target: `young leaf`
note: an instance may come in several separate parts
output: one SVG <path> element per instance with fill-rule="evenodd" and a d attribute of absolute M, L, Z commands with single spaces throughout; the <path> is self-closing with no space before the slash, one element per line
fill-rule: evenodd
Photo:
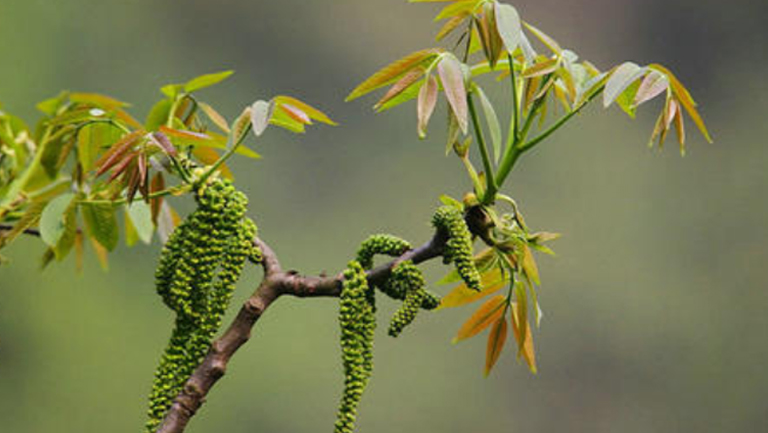
<path fill-rule="evenodd" d="M 496 363 L 502 351 L 506 341 L 507 335 L 507 325 L 506 318 L 502 316 L 494 323 L 488 338 L 486 353 L 485 370 L 484 374 L 487 377 Z"/>
<path fill-rule="evenodd" d="M 267 128 L 272 117 L 275 104 L 273 100 L 269 102 L 258 100 L 251 107 L 251 123 L 254 134 L 259 138 Z"/>
<path fill-rule="evenodd" d="M 55 247 L 64 234 L 66 228 L 65 213 L 71 204 L 75 196 L 71 193 L 65 193 L 51 201 L 44 209 L 40 218 L 40 231 L 42 240 L 51 247 Z"/>
<path fill-rule="evenodd" d="M 211 106 L 203 102 L 198 102 L 198 105 L 201 109 L 212 122 L 222 131 L 228 134 L 230 133 L 230 129 L 228 123 L 224 117 L 219 113 Z"/>
<path fill-rule="evenodd" d="M 64 230 L 62 235 L 53 250 L 55 256 L 58 261 L 62 261 L 68 254 L 74 245 L 78 231 L 77 228 L 77 207 L 74 201 L 72 202 L 65 211 L 63 216 Z"/>
<path fill-rule="evenodd" d="M 646 68 L 641 67 L 633 62 L 626 62 L 615 69 L 611 74 L 605 86 L 604 97 L 604 107 L 607 108 L 633 83 L 637 80 L 646 72 Z"/>
<path fill-rule="evenodd" d="M 466 14 L 475 9 L 475 8 L 479 2 L 476 0 L 464 0 L 462 1 L 456 1 L 454 4 L 446 6 L 435 18 L 434 21 L 438 21 L 459 15 Z"/>
<path fill-rule="evenodd" d="M 90 238 L 91 244 L 96 254 L 101 267 L 103 271 L 107 272 L 109 269 L 108 251 L 94 238 Z"/>
<path fill-rule="evenodd" d="M 669 81 L 667 77 L 659 72 L 652 69 L 644 78 L 635 96 L 633 105 L 638 106 L 654 98 L 669 88 Z"/>
<path fill-rule="evenodd" d="M 144 133 L 144 131 L 135 131 L 124 136 L 109 149 L 100 159 L 95 162 L 94 166 L 97 167 L 97 177 L 104 173 L 121 161 L 123 156 L 138 142 Z"/>
<path fill-rule="evenodd" d="M 311 125 L 312 121 L 306 113 L 299 109 L 289 104 L 277 104 L 277 107 L 295 121 L 307 125 Z"/>
<path fill-rule="evenodd" d="M 337 123 L 330 119 L 325 113 L 295 98 L 288 96 L 281 95 L 275 97 L 274 100 L 276 104 L 287 104 L 297 108 L 307 114 L 309 118 L 335 127 Z"/>
<path fill-rule="evenodd" d="M 154 226 L 152 220 L 152 213 L 149 205 L 141 201 L 137 201 L 126 207 L 126 220 L 130 220 L 137 233 L 140 240 L 146 244 L 150 244 L 154 230 Z"/>
<path fill-rule="evenodd" d="M 507 302 L 505 297 L 502 294 L 490 299 L 479 308 L 463 325 L 458 332 L 456 337 L 452 341 L 454 344 L 458 342 L 475 336 L 500 318 L 504 313 Z"/>
<path fill-rule="evenodd" d="M 523 256 L 522 261 L 522 268 L 527 278 L 528 278 L 537 285 L 541 285 L 540 280 L 538 268 L 536 263 L 532 252 L 530 248 L 527 244 L 523 244 L 522 249 Z"/>
<path fill-rule="evenodd" d="M 386 66 L 374 74 L 359 85 L 344 100 L 348 102 L 386 85 L 398 78 L 427 60 L 433 58 L 443 50 L 437 49 L 427 49 L 412 53 Z"/>
<path fill-rule="evenodd" d="M 252 123 L 252 109 L 249 105 L 243 111 L 237 119 L 235 120 L 231 129 L 232 131 L 231 135 L 233 143 L 242 142 L 244 136 L 248 131 L 251 127 Z"/>
<path fill-rule="evenodd" d="M 476 85 L 475 89 L 478 93 L 488 126 L 494 153 L 495 161 L 497 164 L 502 153 L 502 133 L 500 124 L 494 108 L 492 104 L 486 95 L 480 87 Z"/>
<path fill-rule="evenodd" d="M 173 105 L 172 101 L 168 99 L 163 99 L 154 105 L 149 112 L 145 121 L 145 128 L 149 131 L 156 131 L 161 126 L 165 124 L 170 115 L 170 111 Z"/>
<path fill-rule="evenodd" d="M 511 318 L 513 333 L 515 336 L 518 346 L 519 353 L 523 356 L 531 372 L 535 374 L 537 373 L 537 369 L 534 345 L 531 328 L 527 322 L 527 319 L 523 318 L 521 322 L 521 317 L 517 311 L 516 305 L 513 303 L 511 308 L 512 312 Z"/>
<path fill-rule="evenodd" d="M 452 54 L 446 54 L 438 64 L 438 70 L 445 94 L 450 106 L 458 121 L 461 131 L 466 134 L 468 129 L 468 115 L 467 96 L 463 71 L 462 70 L 461 62 Z"/>
<path fill-rule="evenodd" d="M 674 94 L 678 97 L 680 103 L 687 112 L 699 129 L 707 141 L 711 143 L 713 141 L 696 107 L 697 105 L 686 88 L 682 84 L 671 71 L 659 64 L 653 64 L 648 67 L 657 70 L 665 74 L 671 82 Z"/>
<path fill-rule="evenodd" d="M 525 27 L 532 33 L 548 48 L 553 52 L 559 56 L 562 52 L 562 49 L 558 43 L 553 39 L 537 28 L 533 26 L 528 23 L 524 23 Z"/>
<path fill-rule="evenodd" d="M 513 53 L 521 43 L 523 35 L 520 17 L 516 9 L 511 5 L 498 2 L 495 2 L 495 16 L 498 32 L 505 45 L 507 52 Z"/>
<path fill-rule="evenodd" d="M 205 165 L 213 165 L 221 156 L 211 148 L 200 146 L 193 148 L 192 152 L 193 156 Z M 218 169 L 222 176 L 227 179 L 233 179 L 234 177 L 231 171 L 226 164 L 221 164 Z"/>
<path fill-rule="evenodd" d="M 502 277 L 497 267 L 495 270 L 483 274 L 482 279 L 482 290 L 478 291 L 468 288 L 465 283 L 458 286 L 442 299 L 438 309 L 459 307 L 476 301 L 499 291 L 507 284 L 508 278 Z"/>
<path fill-rule="evenodd" d="M 81 209 L 85 224 L 91 237 L 109 251 L 112 251 L 117 246 L 119 238 L 119 232 L 114 207 L 110 204 L 105 204 L 83 203 Z"/>
<path fill-rule="evenodd" d="M 434 111 L 436 105 L 438 94 L 438 84 L 436 78 L 431 75 L 426 78 L 426 82 L 419 91 L 417 107 L 418 125 L 418 134 L 421 139 L 426 137 L 428 123 Z"/>
<path fill-rule="evenodd" d="M 233 71 L 223 71 L 223 72 L 208 74 L 197 77 L 190 80 L 184 85 L 184 91 L 187 93 L 191 93 L 204 88 L 212 86 L 226 79 L 233 74 Z"/>
<path fill-rule="evenodd" d="M 436 36 L 436 41 L 440 41 L 444 38 L 464 22 L 464 20 L 471 14 L 465 13 L 456 16 L 447 21 L 440 30 Z"/>
<path fill-rule="evenodd" d="M 397 81 L 379 101 L 375 104 L 374 109 L 378 110 L 382 105 L 399 95 L 405 90 L 421 78 L 424 72 L 423 68 L 414 68 Z"/>
<path fill-rule="evenodd" d="M 544 59 L 539 61 L 523 71 L 521 76 L 524 78 L 531 78 L 546 75 L 552 73 L 556 71 L 559 63 L 558 59 Z"/>

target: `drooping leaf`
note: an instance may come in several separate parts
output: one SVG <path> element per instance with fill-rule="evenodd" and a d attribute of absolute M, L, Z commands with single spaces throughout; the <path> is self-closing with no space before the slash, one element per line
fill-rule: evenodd
<path fill-rule="evenodd" d="M 350 101 L 388 84 L 424 62 L 437 56 L 442 50 L 438 49 L 425 49 L 410 54 L 386 66 L 361 83 L 347 96 L 346 101 Z"/>
<path fill-rule="evenodd" d="M 635 98 L 636 100 L 636 95 L 641 85 L 641 81 L 637 79 L 630 84 L 616 99 L 616 103 L 626 114 L 632 118 L 635 118 L 637 107 L 634 103 Z"/>
<path fill-rule="evenodd" d="M 500 36 L 503 41 L 507 51 L 512 53 L 521 45 L 523 34 L 520 17 L 516 9 L 511 5 L 498 2 L 495 2 L 495 13 L 496 25 Z"/>
<path fill-rule="evenodd" d="M 542 43 L 554 53 L 558 55 L 558 56 L 562 53 L 562 49 L 558 43 L 552 38 L 540 30 L 529 23 L 525 22 L 524 24 L 526 28 L 538 38 Z"/>
<path fill-rule="evenodd" d="M 644 78 L 635 96 L 634 105 L 638 106 L 654 98 L 669 88 L 669 81 L 665 75 L 652 69 Z"/>
<path fill-rule="evenodd" d="M 119 231 L 114 207 L 110 204 L 90 203 L 82 203 L 81 210 L 86 227 L 90 236 L 100 243 L 107 251 L 112 251 L 117 246 L 119 239 Z"/>
<path fill-rule="evenodd" d="M 492 104 L 486 95 L 480 87 L 476 86 L 475 88 L 479 95 L 484 114 L 488 127 L 494 152 L 495 163 L 498 163 L 502 153 L 502 133 L 500 124 L 494 108 Z"/>
<path fill-rule="evenodd" d="M 675 95 L 677 96 L 680 102 L 699 129 L 707 141 L 711 143 L 713 140 L 709 133 L 703 120 L 696 107 L 697 105 L 686 88 L 683 85 L 668 69 L 661 65 L 657 64 L 653 64 L 648 67 L 657 70 L 665 74 L 670 81 Z"/>
<path fill-rule="evenodd" d="M 459 285 L 446 295 L 442 299 L 438 309 L 447 308 L 453 308 L 465 305 L 476 301 L 497 292 L 503 288 L 509 280 L 509 275 L 502 275 L 498 267 L 482 274 L 481 285 L 482 289 L 479 291 L 469 288 L 464 284 Z"/>
<path fill-rule="evenodd" d="M 534 344 L 532 335 L 531 326 L 527 323 L 527 319 L 519 315 L 517 306 L 513 303 L 511 309 L 512 313 L 511 318 L 513 333 L 515 336 L 518 346 L 519 353 L 525 360 L 531 372 L 535 374 L 537 373 L 537 369 Z"/>
<path fill-rule="evenodd" d="M 468 116 L 467 95 L 464 77 L 460 61 L 453 54 L 446 54 L 437 65 L 440 78 L 446 97 L 452 110 L 455 115 L 462 132 L 466 134 L 468 129 Z"/>
<path fill-rule="evenodd" d="M 494 324 L 488 337 L 486 353 L 485 370 L 484 374 L 487 377 L 496 363 L 504 347 L 507 337 L 507 325 L 506 318 L 502 316 Z"/>
<path fill-rule="evenodd" d="M 506 296 L 499 295 L 488 300 L 465 322 L 458 332 L 456 337 L 452 341 L 454 344 L 460 341 L 473 337 L 502 317 L 506 307 Z"/>
<path fill-rule="evenodd" d="M 189 80 L 184 86 L 184 91 L 187 93 L 191 93 L 216 84 L 226 79 L 233 74 L 233 71 L 224 71 L 222 72 L 207 74 Z"/>
<path fill-rule="evenodd" d="M 610 77 L 606 83 L 604 93 L 604 107 L 608 107 L 632 84 L 637 80 L 646 72 L 646 68 L 641 67 L 633 62 L 625 62 L 614 70 L 610 75 Z"/>
<path fill-rule="evenodd" d="M 267 102 L 268 101 L 258 100 L 251 107 L 251 123 L 254 134 L 259 138 L 267 128 L 272 117 L 275 104 L 274 100 Z"/>
<path fill-rule="evenodd" d="M 122 158 L 141 138 L 144 132 L 145 131 L 135 131 L 124 136 L 118 141 L 105 153 L 95 162 L 94 166 L 97 170 L 96 176 L 98 177 L 120 162 Z"/>
<path fill-rule="evenodd" d="M 40 219 L 40 233 L 43 241 L 52 248 L 56 246 L 64 234 L 66 227 L 65 214 L 67 210 L 72 203 L 75 197 L 73 193 L 64 193 L 47 204 L 42 213 Z"/>
<path fill-rule="evenodd" d="M 167 99 L 163 99 L 154 105 L 149 112 L 145 121 L 145 128 L 149 131 L 156 131 L 161 126 L 165 124 L 170 115 L 170 111 L 173 104 L 171 100 Z"/>
<path fill-rule="evenodd" d="M 440 41 L 448 35 L 464 22 L 465 19 L 471 14 L 465 13 L 456 16 L 445 22 L 443 26 L 439 31 L 436 36 L 436 41 Z"/>
<path fill-rule="evenodd" d="M 532 252 L 530 248 L 527 244 L 523 244 L 522 250 L 523 256 L 522 263 L 522 267 L 523 271 L 528 278 L 533 282 L 538 285 L 540 285 L 540 280 L 538 268 L 534 257 Z"/>
<path fill-rule="evenodd" d="M 154 230 L 154 226 L 152 220 L 152 213 L 149 205 L 141 201 L 137 201 L 126 207 L 126 216 L 132 223 L 137 233 L 140 240 L 146 244 L 150 244 Z"/>
<path fill-rule="evenodd" d="M 107 272 L 109 269 L 109 263 L 108 256 L 109 254 L 106 248 L 103 247 L 95 238 L 91 237 L 90 240 L 95 253 L 98 259 L 100 265 L 103 271 Z"/>
<path fill-rule="evenodd" d="M 426 137 L 428 123 L 434 111 L 436 105 L 438 94 L 438 84 L 436 79 L 434 76 L 430 75 L 419 92 L 417 107 L 418 127 L 418 134 L 421 139 Z"/>

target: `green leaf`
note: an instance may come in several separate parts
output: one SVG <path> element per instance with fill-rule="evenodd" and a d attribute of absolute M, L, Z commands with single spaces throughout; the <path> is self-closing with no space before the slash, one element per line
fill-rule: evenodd
<path fill-rule="evenodd" d="M 84 221 L 90 235 L 93 238 L 107 250 L 112 251 L 117 246 L 119 238 L 119 234 L 116 216 L 114 207 L 110 204 L 83 203 L 81 209 Z"/>
<path fill-rule="evenodd" d="M 251 107 L 251 123 L 254 134 L 258 137 L 261 136 L 268 126 L 273 114 L 275 105 L 274 100 L 268 102 L 260 100 L 254 103 Z"/>
<path fill-rule="evenodd" d="M 410 54 L 384 67 L 357 86 L 347 97 L 345 101 L 351 101 L 372 91 L 387 85 L 394 81 L 412 69 L 418 66 L 429 59 L 433 59 L 443 50 L 437 49 L 425 49 Z"/>
<path fill-rule="evenodd" d="M 150 244 L 154 231 L 154 227 L 152 220 L 151 210 L 149 205 L 142 201 L 136 201 L 126 207 L 126 219 L 130 220 L 137 233 L 140 240 L 146 244 Z"/>
<path fill-rule="evenodd" d="M 523 34 L 520 17 L 516 9 L 511 5 L 496 2 L 495 5 L 495 12 L 496 24 L 500 36 L 508 52 L 513 53 L 517 47 L 521 45 Z"/>
<path fill-rule="evenodd" d="M 492 104 L 484 92 L 479 86 L 475 86 L 475 89 L 478 93 L 487 123 L 489 130 L 494 152 L 495 161 L 497 164 L 502 153 L 502 130 L 495 110 Z"/>
<path fill-rule="evenodd" d="M 446 6 L 435 18 L 434 21 L 439 21 L 443 19 L 450 18 L 458 15 L 462 15 L 472 11 L 478 5 L 476 4 L 480 2 L 476 0 L 467 0 L 463 1 L 458 1 L 451 5 Z"/>
<path fill-rule="evenodd" d="M 282 95 L 278 95 L 273 99 L 276 104 L 287 104 L 299 109 L 308 115 L 312 119 L 336 127 L 337 123 L 329 118 L 325 113 L 293 97 Z"/>
<path fill-rule="evenodd" d="M 468 129 L 468 117 L 467 94 L 465 84 L 464 74 L 462 70 L 461 63 L 453 54 L 447 53 L 438 64 L 438 71 L 445 94 L 451 108 L 457 119 L 462 132 L 466 133 Z"/>
<path fill-rule="evenodd" d="M 306 128 L 304 123 L 300 122 L 288 115 L 288 113 L 282 110 L 274 110 L 272 116 L 270 120 L 270 124 L 274 125 L 295 133 L 301 134 L 305 132 Z"/>
<path fill-rule="evenodd" d="M 96 123 L 87 125 L 79 130 L 77 148 L 78 150 L 77 154 L 79 162 L 86 173 L 93 169 L 101 151 L 110 147 L 120 138 L 120 131 L 109 124 L 101 123 Z"/>
<path fill-rule="evenodd" d="M 615 69 L 611 74 L 605 86 L 604 97 L 604 107 L 607 108 L 632 84 L 642 76 L 648 70 L 632 62 L 626 62 Z"/>
<path fill-rule="evenodd" d="M 212 86 L 226 79 L 233 74 L 233 71 L 225 71 L 221 72 L 203 75 L 189 80 L 184 86 L 184 92 L 190 93 Z"/>
<path fill-rule="evenodd" d="M 57 260 L 61 261 L 68 255 L 75 243 L 77 235 L 77 205 L 73 202 L 66 210 L 63 217 L 64 225 L 64 232 L 53 250 Z"/>
<path fill-rule="evenodd" d="M 155 104 L 151 109 L 145 121 L 145 128 L 149 131 L 155 131 L 165 124 L 170 114 L 173 103 L 169 99 L 164 99 Z"/>
<path fill-rule="evenodd" d="M 65 213 L 75 197 L 73 193 L 65 193 L 49 202 L 43 211 L 40 218 L 40 227 L 41 237 L 44 242 L 51 247 L 55 247 L 64 234 L 66 228 Z"/>
<path fill-rule="evenodd" d="M 632 118 L 635 118 L 636 110 L 637 106 L 633 103 L 636 98 L 636 95 L 641 85 L 641 80 L 635 80 L 622 92 L 616 100 L 616 102 L 620 107 L 624 111 Z"/>

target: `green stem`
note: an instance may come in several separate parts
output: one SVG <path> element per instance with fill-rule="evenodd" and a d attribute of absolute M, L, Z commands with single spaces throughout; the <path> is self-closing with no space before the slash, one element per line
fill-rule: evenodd
<path fill-rule="evenodd" d="M 192 185 L 181 184 L 183 185 L 176 186 L 148 194 L 147 198 L 152 199 L 172 195 L 177 195 L 185 193 L 192 189 Z M 127 197 L 115 200 L 94 200 L 86 199 L 78 200 L 78 202 L 82 204 L 105 205 L 119 205 L 127 203 Z"/>
<path fill-rule="evenodd" d="M 467 98 L 467 102 L 475 133 L 481 153 L 487 184 L 487 188 L 485 193 L 481 200 L 482 203 L 487 204 L 492 202 L 495 196 L 497 190 L 495 181 L 495 177 L 488 150 L 484 138 L 475 107 L 472 95 L 468 93 Z"/>
<path fill-rule="evenodd" d="M 233 155 L 248 135 L 253 125 L 249 122 L 244 131 L 240 135 L 235 143 L 231 146 L 228 149 L 195 183 L 198 185 L 201 185 L 228 159 Z"/>

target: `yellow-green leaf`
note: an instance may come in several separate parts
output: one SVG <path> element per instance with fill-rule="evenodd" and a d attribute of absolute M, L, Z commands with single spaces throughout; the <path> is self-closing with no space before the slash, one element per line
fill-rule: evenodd
<path fill-rule="evenodd" d="M 218 112 L 211 106 L 203 102 L 198 102 L 198 105 L 201 109 L 214 124 L 225 133 L 230 134 L 230 129 L 227 120 Z"/>
<path fill-rule="evenodd" d="M 386 85 L 395 80 L 428 59 L 434 58 L 442 50 L 438 49 L 425 49 L 410 54 L 384 67 L 364 81 L 359 85 L 347 96 L 346 101 L 351 101 L 370 92 Z"/>
<path fill-rule="evenodd" d="M 212 86 L 226 79 L 233 74 L 233 71 L 224 71 L 219 73 L 206 74 L 192 79 L 187 82 L 184 86 L 184 91 L 188 93 L 194 92 L 201 89 Z"/>
<path fill-rule="evenodd" d="M 111 252 L 117 245 L 119 238 L 119 234 L 116 216 L 114 207 L 110 204 L 83 203 L 81 207 L 84 222 L 90 236 L 96 240 L 105 248 Z"/>
<path fill-rule="evenodd" d="M 531 328 L 527 322 L 527 319 L 522 319 L 526 322 L 523 325 L 525 330 L 521 329 L 521 321 L 514 302 L 511 309 L 512 311 L 511 319 L 512 327 L 518 346 L 518 353 L 524 358 L 532 373 L 537 374 L 537 369 L 535 351 Z"/>
<path fill-rule="evenodd" d="M 509 274 L 502 276 L 500 269 L 497 267 L 481 275 L 481 285 L 483 289 L 479 291 L 468 288 L 465 283 L 456 287 L 442 299 L 438 309 L 447 308 L 453 308 L 465 305 L 495 293 L 502 289 L 506 285 L 509 280 Z"/>
<path fill-rule="evenodd" d="M 424 72 L 423 68 L 415 68 L 410 71 L 401 77 L 373 107 L 377 110 L 384 104 L 400 94 L 414 83 L 420 79 Z"/>
<path fill-rule="evenodd" d="M 276 104 L 287 104 L 299 109 L 308 115 L 312 119 L 333 126 L 337 125 L 337 123 L 330 119 L 325 113 L 310 105 L 290 96 L 280 95 L 273 99 Z"/>

